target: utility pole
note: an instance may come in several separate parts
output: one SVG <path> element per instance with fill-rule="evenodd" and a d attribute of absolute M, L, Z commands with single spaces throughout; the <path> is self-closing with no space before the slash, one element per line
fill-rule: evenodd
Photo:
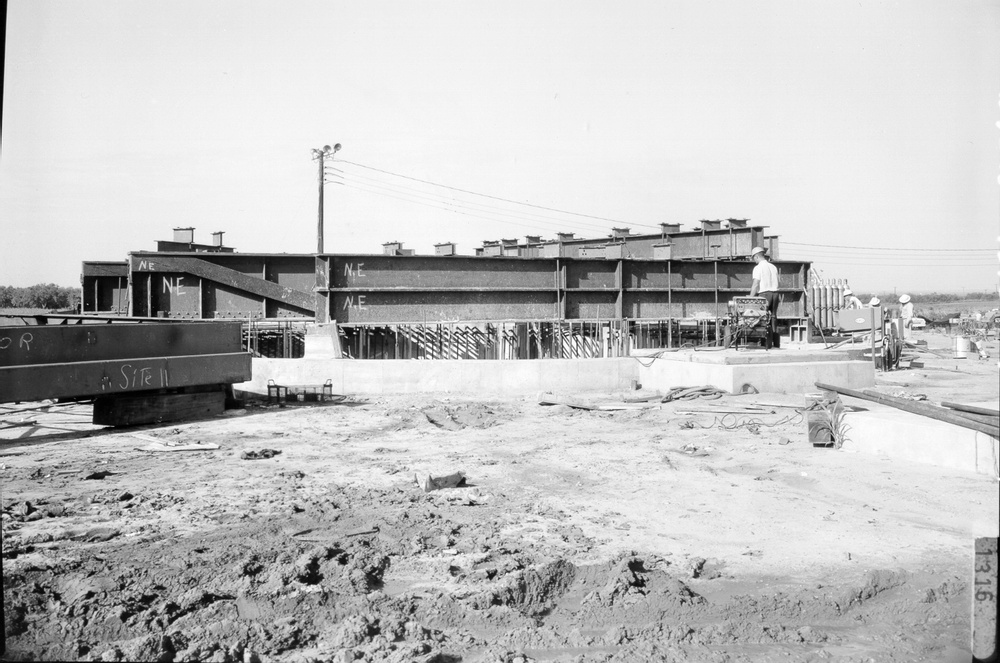
<path fill-rule="evenodd" d="M 332 160 L 335 153 L 341 149 L 341 144 L 338 143 L 333 146 L 326 145 L 321 149 L 312 149 L 313 159 L 318 160 L 318 216 L 317 239 L 317 253 L 324 253 L 324 208 L 325 160 L 328 157 Z"/>

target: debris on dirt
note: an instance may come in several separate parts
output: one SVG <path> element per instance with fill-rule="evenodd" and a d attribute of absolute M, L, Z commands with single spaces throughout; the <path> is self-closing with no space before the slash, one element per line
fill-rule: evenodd
<path fill-rule="evenodd" d="M 780 445 L 787 445 L 791 442 L 789 438 L 784 436 L 780 437 L 779 436 L 777 443 Z"/>
<path fill-rule="evenodd" d="M 928 400 L 925 394 L 914 393 L 908 392 L 904 390 L 899 390 L 892 393 L 891 396 L 898 398 L 909 400 L 920 401 L 924 401 Z"/>
<path fill-rule="evenodd" d="M 258 451 L 250 450 L 242 452 L 241 459 L 246 460 L 267 459 L 275 456 L 281 454 L 281 451 L 267 448 L 265 448 Z"/>
<path fill-rule="evenodd" d="M 120 535 L 119 531 L 113 528 L 104 527 L 91 529 L 84 532 L 70 535 L 69 538 L 75 541 L 92 542 L 105 542 Z"/>
<path fill-rule="evenodd" d="M 83 480 L 102 480 L 109 476 L 116 474 L 114 472 L 106 471 L 98 471 L 83 477 Z"/>
<path fill-rule="evenodd" d="M 848 588 L 840 597 L 835 600 L 835 605 L 839 615 L 854 607 L 862 605 L 868 601 L 883 593 L 906 584 L 910 575 L 905 571 L 879 569 L 868 571 L 862 586 Z"/>
<path fill-rule="evenodd" d="M 202 443 L 194 443 L 186 444 L 175 442 L 159 442 L 140 447 L 136 447 L 136 450 L 154 452 L 169 452 L 192 451 L 202 451 L 217 450 L 221 448 L 218 444 Z"/>
<path fill-rule="evenodd" d="M 414 478 L 417 484 L 425 493 L 440 489 L 462 487 L 466 486 L 466 475 L 462 472 L 457 472 L 450 475 L 439 477 L 432 477 L 428 475 L 425 480 L 420 480 L 415 474 Z"/>
<path fill-rule="evenodd" d="M 345 535 L 347 537 L 351 537 L 362 536 L 366 535 L 377 534 L 380 530 L 379 526 L 376 525 L 369 529 L 360 531 L 352 532 Z"/>
<path fill-rule="evenodd" d="M 940 601 L 948 602 L 953 598 L 961 594 L 967 590 L 967 584 L 957 578 L 953 578 L 945 581 L 935 588 L 926 588 L 924 597 L 921 600 L 922 603 L 934 603 Z"/>
<path fill-rule="evenodd" d="M 15 518 L 24 519 L 31 514 L 36 512 L 37 510 L 31 502 L 27 501 L 22 501 L 5 510 L 8 513 Z"/>
<path fill-rule="evenodd" d="M 423 413 L 429 422 L 438 427 L 443 429 L 455 431 L 463 429 L 465 426 L 454 419 L 452 415 L 446 410 L 438 408 L 423 410 Z"/>
<path fill-rule="evenodd" d="M 12 419 L 0 419 L 0 423 L 8 427 L 32 426 L 38 424 L 36 419 L 21 418 L 23 419 L 10 420 Z"/>
<path fill-rule="evenodd" d="M 580 410 L 605 411 L 611 412 L 616 411 L 636 410 L 649 409 L 659 407 L 659 401 L 651 403 L 644 401 L 637 401 L 633 399 L 628 399 L 623 402 L 586 402 L 577 398 L 564 397 L 543 391 L 538 398 L 538 404 L 546 406 L 561 405 Z"/>
<path fill-rule="evenodd" d="M 156 452 L 185 451 L 195 451 L 216 450 L 220 448 L 219 445 L 213 444 L 196 442 L 192 443 L 175 440 L 164 440 L 160 438 L 140 433 L 132 432 L 129 436 L 149 442 L 151 444 L 141 447 L 136 447 L 137 450 Z M 169 434 L 175 434 L 179 433 L 179 429 L 173 429 Z"/>
<path fill-rule="evenodd" d="M 452 406 L 441 406 L 426 408 L 421 410 L 428 422 L 444 430 L 458 431 L 466 428 L 483 429 L 491 427 L 499 423 L 501 416 L 494 408 L 480 404 L 461 404 Z"/>
<path fill-rule="evenodd" d="M 688 443 L 677 449 L 669 448 L 665 450 L 688 456 L 699 457 L 708 456 L 709 453 L 696 445 L 692 443 Z"/>

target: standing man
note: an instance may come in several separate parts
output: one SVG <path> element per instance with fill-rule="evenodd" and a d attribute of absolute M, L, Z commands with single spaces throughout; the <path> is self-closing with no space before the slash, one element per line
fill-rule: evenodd
<path fill-rule="evenodd" d="M 899 299 L 901 305 L 901 312 L 900 317 L 902 322 L 903 330 L 904 340 L 909 340 L 911 336 L 911 332 L 914 306 L 909 295 L 904 293 Z"/>
<path fill-rule="evenodd" d="M 780 337 L 777 331 L 777 315 L 779 302 L 778 283 L 778 275 L 776 267 L 767 260 L 764 249 L 760 247 L 753 247 L 751 255 L 752 259 L 756 264 L 752 272 L 753 282 L 750 293 L 751 297 L 759 296 L 764 297 L 767 301 L 768 312 L 770 313 L 770 333 L 773 348 L 780 348 Z"/>

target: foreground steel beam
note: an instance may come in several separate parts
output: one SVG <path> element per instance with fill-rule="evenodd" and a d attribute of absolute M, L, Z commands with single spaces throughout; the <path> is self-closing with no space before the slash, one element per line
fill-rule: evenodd
<path fill-rule="evenodd" d="M 124 322 L 111 324 L 0 327 L 0 367 L 11 366 L 70 363 L 80 361 L 99 361 L 156 356 L 180 356 L 229 353 L 241 350 L 241 322 L 157 322 L 149 324 L 131 324 Z"/>
<path fill-rule="evenodd" d="M 171 357 L 150 357 L 113 360 L 0 367 L 0 402 L 28 401 L 56 398 L 88 397 L 119 393 L 169 389 L 187 386 L 244 382 L 251 378 L 251 355 L 245 352 Z"/>

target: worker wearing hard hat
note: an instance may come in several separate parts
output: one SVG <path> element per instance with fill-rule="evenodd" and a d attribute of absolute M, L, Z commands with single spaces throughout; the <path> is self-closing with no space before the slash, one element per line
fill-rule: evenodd
<path fill-rule="evenodd" d="M 751 297 L 760 296 L 766 298 L 768 311 L 770 315 L 770 332 L 773 348 L 780 348 L 780 337 L 777 331 L 777 318 L 780 296 L 778 290 L 778 275 L 776 267 L 766 259 L 765 249 L 761 247 L 753 247 L 751 254 L 752 260 L 756 263 L 752 273 L 753 282 L 750 293 Z"/>
<path fill-rule="evenodd" d="M 869 302 L 868 307 L 875 308 L 880 307 L 881 305 L 880 299 L 876 297 L 872 297 Z"/>
<path fill-rule="evenodd" d="M 859 309 L 864 308 L 864 306 L 860 299 L 855 296 L 850 288 L 846 288 L 843 293 L 844 297 L 844 309 Z"/>
<path fill-rule="evenodd" d="M 909 340 L 912 334 L 911 333 L 914 306 L 909 295 L 904 293 L 899 299 L 901 306 L 900 316 L 902 323 L 904 340 Z"/>

